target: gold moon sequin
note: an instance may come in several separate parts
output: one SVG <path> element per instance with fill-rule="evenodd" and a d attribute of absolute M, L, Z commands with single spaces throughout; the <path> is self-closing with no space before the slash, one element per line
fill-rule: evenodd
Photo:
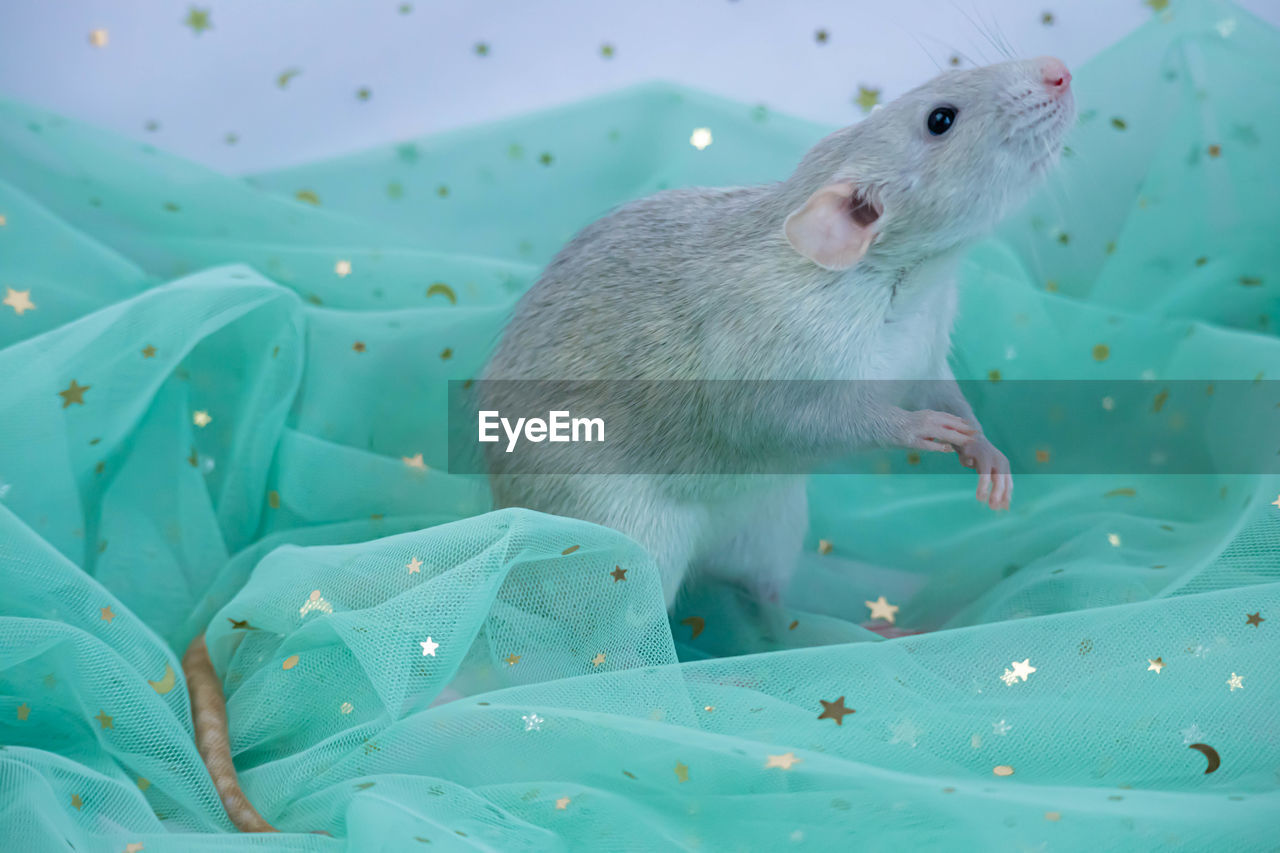
<path fill-rule="evenodd" d="M 682 620 L 681 624 L 691 627 L 691 639 L 695 639 L 702 633 L 705 628 L 705 619 L 697 616 L 692 616 Z"/>
<path fill-rule="evenodd" d="M 1203 743 L 1189 744 L 1189 749 L 1200 751 L 1207 759 L 1207 766 L 1204 772 L 1207 775 L 1217 770 L 1220 765 L 1220 757 L 1215 748 Z"/>
<path fill-rule="evenodd" d="M 426 292 L 427 298 L 437 295 L 442 295 L 446 297 L 452 305 L 457 305 L 456 291 L 447 284 L 440 282 L 436 282 L 429 286 Z"/>
<path fill-rule="evenodd" d="M 149 685 L 154 689 L 157 694 L 164 695 L 172 690 L 176 681 L 176 676 L 172 666 L 166 663 L 165 673 L 161 680 L 155 681 L 148 680 Z"/>

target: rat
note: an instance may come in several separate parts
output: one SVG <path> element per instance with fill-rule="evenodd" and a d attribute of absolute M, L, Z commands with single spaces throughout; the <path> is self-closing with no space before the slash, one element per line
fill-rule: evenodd
<path fill-rule="evenodd" d="M 1075 113 L 1070 71 L 1059 58 L 1041 57 L 943 73 L 814 144 L 787 179 L 758 187 L 672 189 L 623 205 L 579 231 L 519 300 L 478 386 L 483 409 L 529 416 L 538 383 L 491 380 L 603 380 L 574 386 L 573 412 L 598 417 L 617 438 L 595 457 L 621 473 L 587 473 L 581 444 L 535 444 L 523 457 L 498 443 L 483 447 L 496 507 L 521 507 L 598 523 L 626 534 L 646 549 L 657 565 L 668 610 L 688 576 L 704 574 L 737 583 L 762 600 L 778 602 L 800 557 L 808 522 L 805 473 L 775 473 L 793 464 L 797 472 L 874 447 L 953 453 L 978 475 L 977 498 L 995 510 L 1007 509 L 1013 492 L 1009 461 L 987 438 L 949 367 L 950 336 L 957 305 L 955 270 L 966 249 L 1029 196 L 1056 162 Z M 705 380 L 663 383 L 646 393 L 623 380 Z M 684 471 L 733 471 L 725 476 Z"/>
<path fill-rule="evenodd" d="M 625 205 L 584 228 L 556 257 L 520 301 L 485 371 L 484 380 L 737 380 L 693 385 L 693 393 L 611 394 L 605 381 L 583 403 L 603 414 L 604 423 L 652 423 L 662 429 L 622 431 L 630 439 L 608 450 L 613 460 L 636 471 L 677 469 L 693 460 L 810 464 L 878 446 L 950 453 L 979 474 L 977 497 L 994 509 L 1007 508 L 1013 491 L 1008 460 L 987 439 L 947 364 L 957 299 L 953 271 L 965 248 L 1025 199 L 1055 163 L 1075 110 L 1068 68 L 1058 59 L 1047 57 L 945 73 L 816 143 L 787 180 L 761 187 L 672 189 Z M 751 473 L 737 475 L 522 473 L 500 445 L 486 448 L 495 504 L 578 518 L 617 529 L 646 548 L 658 567 L 668 610 L 692 570 L 740 583 L 763 600 L 778 601 L 799 556 L 808 521 L 804 474 Z M 232 758 L 223 690 L 202 634 L 192 641 L 183 660 L 198 748 L 232 823 L 245 832 L 274 832 L 239 786 Z M 521 404 L 520 383 L 484 383 L 490 409 Z M 572 466 L 572 446 L 559 459 Z"/>

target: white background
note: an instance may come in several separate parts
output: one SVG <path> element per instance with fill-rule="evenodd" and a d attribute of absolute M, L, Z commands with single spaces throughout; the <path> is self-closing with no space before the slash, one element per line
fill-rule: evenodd
<path fill-rule="evenodd" d="M 955 54 L 978 64 L 1003 58 L 988 36 L 1022 57 L 1053 53 L 1075 67 L 1155 14 L 1142 0 L 572 0 L 298 0 L 0 0 L 0 94 L 119 131 L 225 171 L 239 174 L 304 162 L 396 140 L 549 106 L 646 80 L 668 80 L 829 124 L 849 123 L 863 114 L 853 101 L 860 85 L 881 89 L 886 100 L 930 77 Z M 1240 5 L 1280 27 L 1280 0 L 1243 0 Z M 182 23 L 192 7 L 208 11 L 211 28 L 198 35 Z M 92 47 L 88 34 L 97 27 L 108 31 L 106 47 Z M 282 90 L 275 81 L 288 68 L 302 71 Z M 614 46 L 612 59 L 601 56 L 604 43 Z M 372 91 L 367 101 L 356 97 L 361 86 Z M 485 57 L 474 50 L 481 41 L 489 46 Z"/>

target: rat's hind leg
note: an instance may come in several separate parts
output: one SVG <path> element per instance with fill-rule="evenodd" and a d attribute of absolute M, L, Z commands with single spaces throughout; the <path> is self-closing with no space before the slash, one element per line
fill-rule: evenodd
<path fill-rule="evenodd" d="M 669 611 L 676 600 L 698 546 L 705 538 L 706 510 L 699 506 L 680 503 L 661 493 L 642 477 L 618 478 L 608 489 L 596 492 L 590 520 L 617 530 L 640 544 L 655 561 L 661 580 L 665 606 Z"/>
<path fill-rule="evenodd" d="M 701 557 L 697 564 L 698 571 L 720 579 L 741 585 L 761 601 L 777 603 L 785 591 L 800 557 L 808 527 L 807 487 L 806 478 L 795 478 L 766 495 L 753 499 L 753 505 L 743 524 L 732 529 L 728 537 Z"/>

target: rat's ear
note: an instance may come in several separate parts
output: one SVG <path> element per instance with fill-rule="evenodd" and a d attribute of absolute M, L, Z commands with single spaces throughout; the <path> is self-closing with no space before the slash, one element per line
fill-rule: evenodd
<path fill-rule="evenodd" d="M 800 254 L 822 267 L 838 271 L 850 268 L 861 259 L 877 236 L 874 226 L 881 216 L 881 209 L 858 193 L 853 183 L 834 183 L 816 191 L 803 205 L 788 216 L 784 224 L 784 232 L 791 246 Z"/>

